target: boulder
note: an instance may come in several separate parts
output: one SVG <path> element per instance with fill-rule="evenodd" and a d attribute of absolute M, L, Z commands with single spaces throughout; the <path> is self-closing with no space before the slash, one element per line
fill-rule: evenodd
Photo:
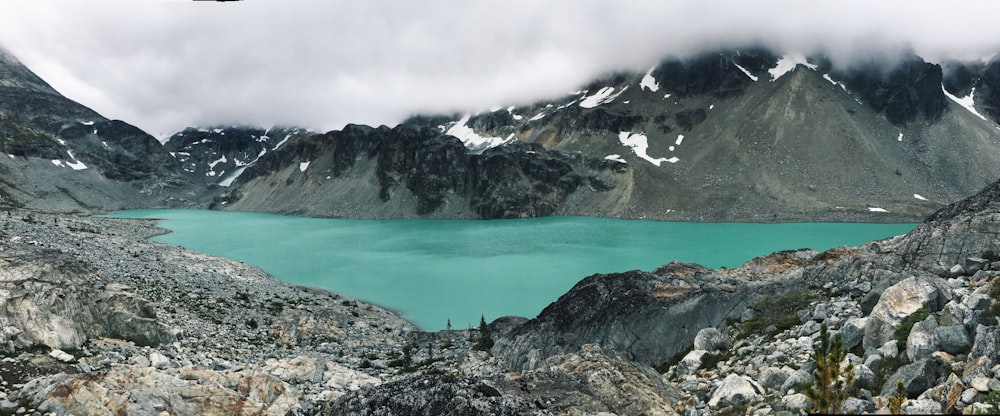
<path fill-rule="evenodd" d="M 684 356 L 678 364 L 676 371 L 678 375 L 694 374 L 699 368 L 701 368 L 703 356 L 708 353 L 708 351 L 695 349 L 695 350 L 691 351 Z"/>
<path fill-rule="evenodd" d="M 943 408 L 939 402 L 927 399 L 918 399 L 916 400 L 909 400 L 904 403 L 901 409 L 904 414 L 921 415 L 925 415 L 942 414 Z"/>
<path fill-rule="evenodd" d="M 792 373 L 792 371 L 786 371 L 786 370 L 773 367 L 767 367 L 761 371 L 757 378 L 760 384 L 770 389 L 780 389 Z"/>
<path fill-rule="evenodd" d="M 988 269 L 990 263 L 989 260 L 978 257 L 967 257 L 963 262 L 962 266 L 967 274 L 974 274 L 979 271 Z"/>
<path fill-rule="evenodd" d="M 975 377 L 982 376 L 990 377 L 993 366 L 1000 363 L 1000 327 L 992 326 L 982 326 L 977 327 L 975 339 L 966 361 L 966 365 L 962 377 L 963 381 L 968 382 Z"/>
<path fill-rule="evenodd" d="M 864 329 L 869 318 L 864 317 L 860 318 L 856 317 L 847 320 L 840 329 L 840 332 L 845 350 L 851 350 L 862 343 L 864 335 Z"/>
<path fill-rule="evenodd" d="M 846 414 L 865 414 L 875 412 L 877 409 L 876 405 L 872 401 L 854 397 L 848 397 L 842 404 L 841 411 Z"/>
<path fill-rule="evenodd" d="M 951 354 L 959 354 L 966 353 L 973 344 L 964 325 L 950 325 L 948 326 L 940 326 L 935 330 L 940 346 L 941 350 Z"/>
<path fill-rule="evenodd" d="M 929 357 L 932 353 L 939 350 L 940 344 L 936 332 L 938 325 L 933 316 L 929 316 L 924 320 L 914 324 L 907 338 L 906 352 L 907 356 L 911 362 L 916 362 L 917 360 Z"/>
<path fill-rule="evenodd" d="M 874 390 L 876 387 L 876 375 L 866 364 L 860 364 L 853 367 L 855 383 L 857 387 L 869 390 Z"/>
<path fill-rule="evenodd" d="M 790 390 L 798 389 L 802 388 L 805 384 L 813 381 L 813 376 L 809 370 L 802 368 L 789 375 L 781 387 L 781 391 L 786 392 Z"/>
<path fill-rule="evenodd" d="M 811 404 L 807 396 L 801 393 L 796 393 L 794 394 L 786 395 L 781 398 L 781 405 L 784 409 L 797 414 L 803 413 L 807 410 L 811 408 Z"/>
<path fill-rule="evenodd" d="M 735 374 L 729 374 L 712 394 L 708 403 L 710 407 L 715 408 L 747 404 L 761 398 L 764 393 L 760 387 L 746 377 Z"/>
<path fill-rule="evenodd" d="M 925 280 L 911 276 L 888 288 L 882 293 L 866 322 L 863 343 L 866 348 L 878 346 L 893 338 L 897 327 L 908 317 L 912 315 L 922 308 L 936 310 L 943 305 L 938 305 L 939 291 L 937 286 Z"/>
<path fill-rule="evenodd" d="M 886 380 L 882 387 L 881 395 L 885 397 L 892 396 L 895 392 L 897 382 L 902 382 L 906 390 L 908 398 L 913 399 L 919 396 L 922 392 L 935 385 L 937 378 L 941 375 L 944 370 L 943 365 L 940 361 L 934 358 L 930 358 L 902 366 Z"/>
<path fill-rule="evenodd" d="M 723 351 L 728 350 L 731 346 L 731 340 L 729 336 L 715 328 L 709 327 L 701 330 L 697 333 L 694 339 L 694 350 L 715 351 Z"/>

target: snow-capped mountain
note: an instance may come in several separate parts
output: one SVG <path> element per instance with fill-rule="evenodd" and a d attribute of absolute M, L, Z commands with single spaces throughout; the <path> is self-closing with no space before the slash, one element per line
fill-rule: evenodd
<path fill-rule="evenodd" d="M 171 136 L 163 145 L 180 164 L 184 174 L 190 177 L 193 181 L 227 187 L 249 167 L 256 163 L 258 159 L 269 152 L 277 151 L 292 138 L 313 133 L 305 129 L 290 127 L 273 127 L 269 129 L 244 126 L 235 126 L 221 127 L 188 128 Z"/>
<path fill-rule="evenodd" d="M 937 65 L 911 54 L 893 62 L 861 62 L 845 68 L 835 67 L 823 57 L 772 53 L 759 47 L 706 53 L 685 59 L 668 58 L 642 72 L 611 74 L 562 97 L 527 105 L 504 106 L 482 113 L 413 117 L 402 124 L 431 129 L 437 135 L 456 138 L 466 149 L 469 162 L 521 142 L 542 145 L 533 153 L 575 154 L 620 165 L 616 174 L 602 173 L 601 186 L 578 187 L 559 198 L 551 213 L 685 220 L 918 220 L 946 202 L 971 193 L 1000 176 L 1000 128 L 997 123 L 998 63 Z M 338 194 L 337 202 L 307 206 L 311 215 L 346 215 L 353 206 L 357 216 L 409 216 L 413 215 L 481 217 L 470 209 L 416 213 L 415 204 L 404 202 L 416 189 L 376 201 L 365 193 L 387 194 L 386 187 L 342 194 L 346 181 L 372 181 L 365 176 L 309 175 L 299 164 L 310 162 L 309 173 L 328 168 L 319 161 L 329 159 L 346 133 L 330 132 L 309 151 L 298 149 L 296 157 L 275 158 L 267 172 L 255 174 L 251 184 L 231 194 L 228 203 L 245 209 L 291 210 L 297 195 Z M 339 165 L 337 172 L 363 168 L 367 159 L 384 168 L 382 147 L 372 145 Z M 446 193 L 455 198 L 453 205 L 468 205 L 479 197 L 466 188 L 449 187 Z M 368 176 L 400 176 L 403 184 L 416 172 L 372 170 Z M 272 187 L 285 186 L 278 205 Z M 407 156 L 418 160 L 429 155 L 430 149 Z M 534 214 L 501 209 L 512 216 Z M 534 194 L 530 188 L 509 191 Z"/>

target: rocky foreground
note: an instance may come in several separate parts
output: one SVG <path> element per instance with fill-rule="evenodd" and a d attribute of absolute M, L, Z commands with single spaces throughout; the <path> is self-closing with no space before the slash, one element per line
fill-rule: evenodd
<path fill-rule="evenodd" d="M 715 270 L 675 261 L 650 272 L 636 271 L 587 277 L 533 319 L 502 318 L 483 328 L 422 333 L 389 311 L 334 293 L 280 283 L 252 266 L 146 240 L 159 231 L 150 221 L 109 219 L 13 211 L 0 214 L 0 345 L 5 357 L 0 363 L 0 414 L 419 414 L 431 415 L 560 414 L 797 414 L 814 409 L 803 390 L 814 378 L 816 346 L 823 326 L 841 335 L 854 378 L 842 411 L 854 413 L 899 411 L 914 413 L 968 413 L 998 411 L 1000 383 L 1000 327 L 995 316 L 1000 270 L 1000 182 L 973 197 L 943 209 L 906 236 L 820 253 L 808 250 L 782 252 L 750 261 L 741 268 Z"/>

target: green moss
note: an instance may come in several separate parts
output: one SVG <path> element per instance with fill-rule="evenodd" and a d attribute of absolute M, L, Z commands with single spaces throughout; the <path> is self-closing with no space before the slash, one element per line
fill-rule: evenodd
<path fill-rule="evenodd" d="M 929 316 L 930 312 L 927 308 L 920 308 L 901 323 L 894 333 L 894 337 L 901 351 L 906 350 L 907 339 L 914 325 L 919 322 L 924 320 Z"/>
<path fill-rule="evenodd" d="M 808 290 L 804 289 L 781 295 L 765 296 L 753 304 L 749 308 L 753 313 L 753 318 L 739 324 L 741 329 L 741 336 L 752 334 L 762 334 L 771 336 L 799 324 L 800 320 L 796 312 L 809 306 L 812 296 Z"/>

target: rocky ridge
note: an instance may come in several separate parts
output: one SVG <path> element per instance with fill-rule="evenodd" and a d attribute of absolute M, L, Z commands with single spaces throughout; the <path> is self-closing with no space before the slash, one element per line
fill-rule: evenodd
<path fill-rule="evenodd" d="M 421 333 L 392 313 L 337 294 L 279 283 L 250 266 L 144 240 L 157 230 L 148 222 L 9 211 L 2 218 L 3 300 L 10 306 L 0 320 L 6 357 L 0 363 L 0 412 L 64 414 L 113 412 L 183 414 L 214 412 L 229 414 L 656 414 L 796 414 L 810 407 L 801 387 L 812 378 L 814 349 L 823 324 L 842 336 L 856 380 L 844 409 L 861 413 L 886 409 L 897 381 L 904 383 L 905 411 L 926 413 L 992 411 L 1000 384 L 1000 357 L 996 356 L 999 331 L 995 311 L 1000 261 L 994 246 L 1000 223 L 999 183 L 943 210 L 905 236 L 819 253 L 808 250 L 780 252 L 750 261 L 740 268 L 715 270 L 674 261 L 650 272 L 636 271 L 587 277 L 533 319 L 507 317 L 479 329 Z"/>

